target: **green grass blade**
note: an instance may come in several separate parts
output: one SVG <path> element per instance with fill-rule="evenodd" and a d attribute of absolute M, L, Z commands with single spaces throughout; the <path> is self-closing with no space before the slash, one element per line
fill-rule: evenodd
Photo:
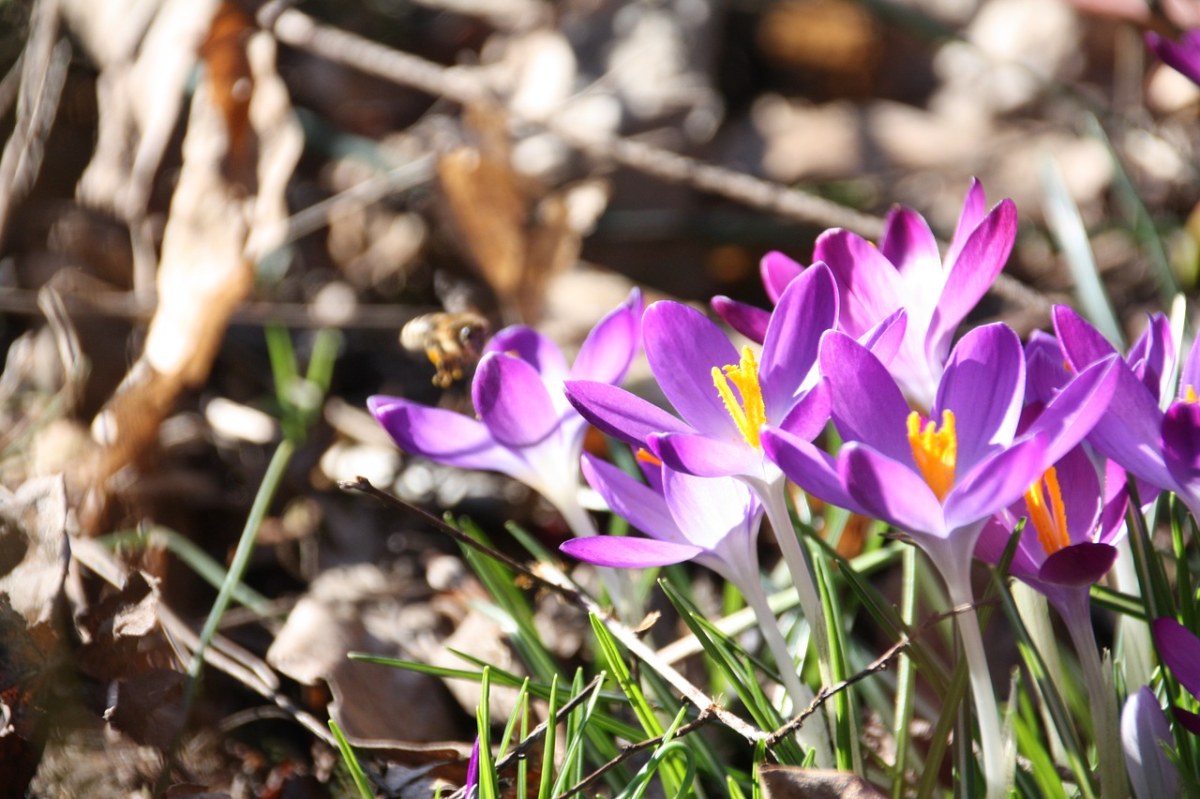
<path fill-rule="evenodd" d="M 328 725 L 336 741 L 344 762 L 359 793 L 360 799 L 374 799 L 374 793 L 357 757 L 338 724 L 333 719 L 329 719 Z"/>

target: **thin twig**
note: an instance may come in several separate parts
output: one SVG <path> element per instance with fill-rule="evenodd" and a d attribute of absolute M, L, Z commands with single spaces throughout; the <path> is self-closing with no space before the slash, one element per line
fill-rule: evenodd
<path fill-rule="evenodd" d="M 636 743 L 624 746 L 619 754 L 614 757 L 573 786 L 558 795 L 553 799 L 564 799 L 585 790 L 601 778 L 606 773 L 637 753 L 657 746 L 668 740 L 665 734 Z M 702 711 L 696 719 L 678 728 L 670 735 L 670 740 L 679 739 L 701 728 L 713 720 L 714 716 L 710 713 Z"/>
<path fill-rule="evenodd" d="M 822 686 L 806 709 L 782 726 L 770 733 L 764 740 L 769 750 L 801 727 L 827 700 L 866 678 L 887 668 L 899 653 L 928 630 L 940 622 L 972 610 L 983 603 L 976 603 L 972 605 L 960 605 L 927 618 L 910 634 L 902 634 L 901 638 L 889 647 L 877 658 L 858 672 L 832 686 Z"/>
<path fill-rule="evenodd" d="M 878 239 L 885 229 L 883 220 L 830 201 L 811 193 L 687 156 L 644 142 L 618 136 L 601 136 L 592 131 L 581 133 L 563 111 L 538 119 L 523 117 L 510 108 L 503 108 L 514 124 L 551 131 L 575 149 L 599 160 L 607 160 L 670 183 L 678 183 L 792 220 L 852 230 L 867 238 Z M 259 16 L 259 24 L 285 44 L 356 70 L 467 106 L 483 104 L 496 108 L 498 99 L 479 75 L 461 67 L 446 67 L 319 22 L 292 7 L 281 11 L 278 5 L 270 4 Z M 1009 275 L 999 274 L 990 290 L 1004 301 L 1038 314 L 1040 319 L 1047 319 L 1051 305 L 1042 295 Z"/>

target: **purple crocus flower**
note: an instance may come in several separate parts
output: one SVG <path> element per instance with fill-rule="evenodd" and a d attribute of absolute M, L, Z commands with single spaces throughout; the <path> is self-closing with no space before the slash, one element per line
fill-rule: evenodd
<path fill-rule="evenodd" d="M 1129 695 L 1122 711 L 1120 725 L 1126 765 L 1134 795 L 1138 799 L 1161 799 L 1180 795 L 1178 773 L 1164 747 L 1173 747 L 1173 741 L 1167 720 L 1156 696 L 1148 687 L 1144 686 Z"/>
<path fill-rule="evenodd" d="M 1151 626 L 1156 648 L 1163 664 L 1175 677 L 1181 686 L 1195 697 L 1200 698 L 1200 638 L 1173 618 L 1160 618 L 1153 621 Z M 1172 709 L 1176 720 L 1191 733 L 1200 735 L 1200 715 L 1176 706 Z"/>
<path fill-rule="evenodd" d="M 1197 400 L 1197 391 L 1200 387 L 1200 347 L 1193 346 L 1184 364 L 1176 397 L 1163 412 L 1159 399 L 1171 374 L 1173 359 L 1168 321 L 1161 315 L 1154 315 L 1146 331 L 1124 360 L 1116 359 L 1117 379 L 1108 411 L 1089 435 L 1088 440 L 1096 449 L 1150 486 L 1175 493 L 1196 517 L 1200 519 L 1200 404 Z M 1111 358 L 1116 351 L 1099 332 L 1067 306 L 1056 306 L 1053 312 L 1054 326 L 1070 367 L 1077 372 L 1098 360 Z M 1147 504 L 1154 498 L 1143 494 L 1139 499 Z"/>
<path fill-rule="evenodd" d="M 473 799 L 478 792 L 479 784 L 480 742 L 480 738 L 477 736 L 474 742 L 468 762 L 465 782 L 463 788 L 465 799 Z"/>
<path fill-rule="evenodd" d="M 1167 39 L 1152 31 L 1145 34 L 1146 44 L 1163 62 L 1182 74 L 1196 84 L 1200 86 L 1200 28 L 1190 30 L 1183 34 L 1178 42 Z"/>
<path fill-rule="evenodd" d="M 1006 199 L 988 212 L 984 190 L 978 180 L 973 179 L 945 259 L 940 255 L 936 239 L 925 220 L 913 210 L 897 206 L 888 215 L 879 248 L 844 228 L 827 231 L 817 239 L 812 259 L 827 264 L 837 282 L 840 305 L 840 330 L 858 338 L 900 308 L 908 313 L 903 342 L 889 367 L 906 395 L 917 407 L 930 408 L 957 328 L 995 280 L 1013 248 L 1017 226 L 1016 206 Z M 762 260 L 761 271 L 767 294 L 773 301 L 804 268 L 780 253 L 771 253 Z M 763 327 L 766 312 L 719 297 L 713 307 L 736 329 L 753 338 Z"/>
<path fill-rule="evenodd" d="M 586 423 L 563 397 L 562 385 L 567 378 L 592 380 L 605 384 L 619 381 L 628 369 L 638 345 L 642 307 L 641 295 L 635 288 L 626 302 L 603 318 L 586 338 L 572 368 L 568 369 L 564 355 L 548 338 L 527 327 L 513 326 L 499 332 L 487 346 L 473 379 L 472 394 L 478 420 L 448 410 L 424 406 L 400 397 L 372 396 L 367 407 L 403 450 L 438 462 L 467 469 L 482 469 L 505 473 L 538 491 L 561 512 L 576 536 L 595 532 L 591 520 L 578 503 L 578 467 Z"/>
<path fill-rule="evenodd" d="M 1025 360 L 1018 337 L 1009 327 L 994 323 L 967 333 L 950 354 L 928 417 L 910 409 L 895 378 L 871 352 L 843 332 L 826 333 L 820 351 L 821 370 L 831 389 L 833 420 L 845 443 L 835 459 L 785 430 L 767 428 L 762 434 L 764 450 L 799 487 L 828 502 L 880 519 L 908 533 L 928 554 L 942 574 L 955 605 L 970 605 L 973 601 L 969 572 L 970 560 L 982 528 L 992 514 L 1012 504 L 1087 434 L 1104 410 L 1106 395 L 1114 381 L 1110 364 L 1100 362 L 1060 390 L 1024 432 L 1017 432 L 1025 391 Z M 1003 747 L 985 652 L 973 611 L 958 615 L 979 718 L 984 767 L 990 795 L 1002 795 L 1004 787 Z"/>

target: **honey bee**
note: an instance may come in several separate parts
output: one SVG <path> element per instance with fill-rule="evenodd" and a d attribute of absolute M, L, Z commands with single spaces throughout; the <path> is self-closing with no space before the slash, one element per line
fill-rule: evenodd
<path fill-rule="evenodd" d="M 434 366 L 436 371 L 432 381 L 437 386 L 444 389 L 463 378 L 465 374 L 482 356 L 483 348 L 490 334 L 490 325 L 484 317 L 475 312 L 468 311 L 459 313 L 438 312 L 421 315 L 407 322 L 402 328 L 399 335 L 400 344 L 406 350 L 415 354 L 424 354 Z"/>

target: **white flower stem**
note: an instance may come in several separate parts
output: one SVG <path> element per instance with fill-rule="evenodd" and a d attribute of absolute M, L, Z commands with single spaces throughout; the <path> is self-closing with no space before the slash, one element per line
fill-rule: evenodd
<path fill-rule="evenodd" d="M 793 715 L 803 712 L 813 700 L 814 694 L 799 678 L 794 658 L 778 625 L 778 620 L 770 608 L 768 598 L 759 581 L 759 575 L 749 575 L 744 585 L 739 586 L 748 604 L 755 614 L 765 641 L 777 665 L 785 688 L 791 700 Z M 797 736 L 803 746 L 814 751 L 817 767 L 828 768 L 833 764 L 828 732 L 825 727 L 823 714 L 819 712 L 812 715 L 798 730 Z"/>
<path fill-rule="evenodd" d="M 1082 668 L 1090 705 L 1093 737 L 1097 748 L 1101 795 L 1105 799 L 1125 799 L 1129 794 L 1128 782 L 1125 772 L 1125 758 L 1121 741 L 1115 690 L 1106 677 L 1091 621 L 1087 593 L 1080 593 L 1077 601 L 1063 602 L 1058 608 L 1068 630 Z"/>
<path fill-rule="evenodd" d="M 1000 715 L 992 684 L 989 665 L 976 613 L 968 568 L 943 571 L 952 603 L 957 608 L 963 606 L 970 608 L 956 615 L 959 632 L 968 664 L 969 676 L 980 736 L 979 744 L 987 799 L 1004 799 L 1007 795 L 1008 778 L 1006 773 L 1004 743 L 1000 725 Z"/>
<path fill-rule="evenodd" d="M 768 484 L 759 493 L 798 596 L 801 609 L 809 623 L 816 646 L 822 683 L 831 687 L 834 682 L 828 632 L 824 613 L 811 564 L 796 534 L 787 510 L 784 481 L 778 479 Z"/>

